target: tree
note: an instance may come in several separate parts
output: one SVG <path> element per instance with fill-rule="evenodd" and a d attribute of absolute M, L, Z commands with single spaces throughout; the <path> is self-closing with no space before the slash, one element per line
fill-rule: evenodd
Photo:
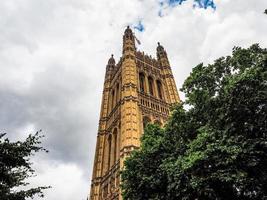
<path fill-rule="evenodd" d="M 206 65 L 200 64 L 194 68 L 181 89 L 186 94 L 186 101 L 176 106 L 173 110 L 170 118 L 163 129 L 155 125 L 148 125 L 141 140 L 141 147 L 130 155 L 125 162 L 125 168 L 122 172 L 122 188 L 124 200 L 161 200 L 165 199 L 172 200 L 176 199 L 189 200 L 227 200 L 231 199 L 244 200 L 258 200 L 267 199 L 267 87 L 267 49 L 262 49 L 256 44 L 247 49 L 235 47 L 231 56 L 219 58 L 212 64 Z"/>
<path fill-rule="evenodd" d="M 25 141 L 11 142 L 6 136 L 6 134 L 0 134 L 0 200 L 24 200 L 27 198 L 32 198 L 36 195 L 43 198 L 43 194 L 42 190 L 50 187 L 40 187 L 27 189 L 23 189 L 24 187 L 29 185 L 29 183 L 25 182 L 26 179 L 35 175 L 35 171 L 31 168 L 30 156 L 33 156 L 35 152 L 43 151 L 48 152 L 47 150 L 40 146 L 40 140 L 43 136 L 39 134 L 41 132 L 37 132 L 36 134 L 28 136 Z"/>

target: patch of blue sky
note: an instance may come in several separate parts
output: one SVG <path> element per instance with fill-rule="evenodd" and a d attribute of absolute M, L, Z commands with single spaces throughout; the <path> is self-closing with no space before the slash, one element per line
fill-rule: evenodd
<path fill-rule="evenodd" d="M 169 6 L 173 6 L 180 5 L 185 1 L 187 0 L 168 0 L 167 3 Z"/>
<path fill-rule="evenodd" d="M 210 7 L 215 10 L 216 10 L 216 6 L 213 0 L 194 0 L 195 3 L 194 3 L 193 7 L 196 8 L 194 7 L 202 8 L 206 9 Z"/>
<path fill-rule="evenodd" d="M 168 7 L 175 7 L 180 5 L 187 0 L 158 0 L 160 8 L 158 12 L 158 16 L 163 17 L 163 10 L 167 8 Z M 209 7 L 215 10 L 216 10 L 216 6 L 213 0 L 191 0 L 193 3 L 193 8 L 199 8 L 208 9 Z"/>
<path fill-rule="evenodd" d="M 136 25 L 134 25 L 134 29 L 138 30 L 140 32 L 144 32 L 145 28 L 141 20 L 140 19 Z"/>

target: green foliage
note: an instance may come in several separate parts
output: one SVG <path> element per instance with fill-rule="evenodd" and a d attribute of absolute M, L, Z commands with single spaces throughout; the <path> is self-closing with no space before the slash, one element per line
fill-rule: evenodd
<path fill-rule="evenodd" d="M 125 162 L 125 169 L 122 173 L 122 184 L 123 196 L 125 200 L 174 200 L 178 199 L 185 200 L 227 200 L 231 199 L 244 200 L 254 200 L 267 199 L 267 124 L 267 50 L 261 48 L 256 44 L 247 49 L 235 47 L 231 56 L 219 58 L 212 64 L 206 65 L 198 64 L 184 83 L 182 90 L 186 96 L 186 101 L 175 107 L 169 120 L 163 129 L 153 125 L 148 125 L 142 138 L 141 148 L 133 153 Z"/>
<path fill-rule="evenodd" d="M 43 197 L 42 190 L 50 187 L 41 187 L 26 189 L 22 189 L 29 184 L 24 180 L 35 175 L 34 171 L 31 167 L 30 156 L 33 156 L 35 152 L 43 151 L 48 152 L 44 148 L 40 146 L 40 140 L 43 136 L 38 133 L 28 136 L 25 141 L 10 142 L 9 138 L 6 138 L 6 134 L 0 134 L 0 200 L 24 200 L 27 198 L 32 198 L 36 195 Z"/>

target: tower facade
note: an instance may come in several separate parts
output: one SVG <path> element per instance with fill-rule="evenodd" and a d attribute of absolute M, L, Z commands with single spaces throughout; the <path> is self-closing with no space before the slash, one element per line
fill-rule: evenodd
<path fill-rule="evenodd" d="M 171 105 L 180 101 L 178 93 L 172 72 L 165 49 L 158 42 L 157 53 L 157 59 L 151 57 L 137 50 L 135 44 L 135 38 L 131 29 L 128 26 L 123 35 L 123 45 L 122 56 L 116 64 L 113 54 L 107 64 L 103 92 L 96 148 L 90 195 L 89 200 L 121 200 L 120 181 L 120 171 L 123 167 L 123 162 L 130 152 L 140 146 L 140 138 L 144 131 L 144 128 L 147 123 L 156 123 L 162 126 L 166 121 L 169 115 Z"/>

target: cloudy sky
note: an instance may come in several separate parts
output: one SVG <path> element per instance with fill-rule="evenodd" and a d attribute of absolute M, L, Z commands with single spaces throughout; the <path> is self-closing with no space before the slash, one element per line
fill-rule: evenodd
<path fill-rule="evenodd" d="M 50 150 L 49 154 L 40 153 L 35 156 L 34 163 L 38 176 L 31 180 L 32 185 L 50 185 L 54 188 L 47 190 L 45 200 L 85 200 L 89 191 L 101 98 L 105 67 L 109 57 L 113 53 L 117 61 L 121 55 L 122 43 L 122 35 L 126 26 L 130 24 L 141 43 L 137 48 L 155 57 L 155 51 L 158 40 L 164 46 L 168 53 L 176 82 L 179 88 L 194 66 L 201 62 L 208 63 L 221 56 L 230 54 L 233 46 L 247 47 L 254 43 L 258 43 L 263 47 L 267 47 L 267 15 L 262 14 L 267 7 L 267 0 L 214 0 L 214 4 L 198 4 L 191 0 L 184 1 L 164 0 L 26 0 L 0 0 L 0 132 L 7 132 L 9 137 L 13 140 L 23 139 L 28 134 L 41 129 L 46 136 L 43 140 L 43 146 Z"/>

